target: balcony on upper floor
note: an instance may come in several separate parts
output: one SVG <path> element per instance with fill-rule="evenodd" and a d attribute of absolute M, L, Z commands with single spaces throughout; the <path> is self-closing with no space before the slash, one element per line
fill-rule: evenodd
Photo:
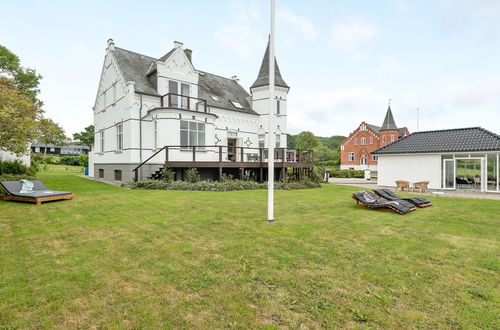
<path fill-rule="evenodd" d="M 161 108 L 174 108 L 187 110 L 207 113 L 209 112 L 207 102 L 207 100 L 174 93 L 167 93 L 161 97 Z"/>

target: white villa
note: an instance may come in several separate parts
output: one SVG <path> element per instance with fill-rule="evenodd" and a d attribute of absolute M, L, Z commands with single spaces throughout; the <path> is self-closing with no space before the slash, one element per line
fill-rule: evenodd
<path fill-rule="evenodd" d="M 182 42 L 174 42 L 174 47 L 163 56 L 155 58 L 116 47 L 113 40 L 109 38 L 94 106 L 95 143 L 89 155 L 90 176 L 110 181 L 122 181 L 127 182 L 149 178 L 158 178 L 164 166 L 173 169 L 177 179 L 183 179 L 187 168 L 196 167 L 204 178 L 216 179 L 226 172 L 235 175 L 250 175 L 264 181 L 266 175 L 267 145 L 269 105 L 269 44 L 266 50 L 258 76 L 248 92 L 240 85 L 237 77 L 227 78 L 199 70 L 193 65 L 192 50 L 184 48 Z M 283 80 L 276 62 L 275 75 L 276 115 L 271 132 L 276 135 L 276 147 L 281 148 L 275 153 L 277 175 L 285 175 L 286 168 L 291 167 L 300 175 L 310 173 L 311 159 L 306 151 L 287 150 L 287 95 L 290 87 Z"/>

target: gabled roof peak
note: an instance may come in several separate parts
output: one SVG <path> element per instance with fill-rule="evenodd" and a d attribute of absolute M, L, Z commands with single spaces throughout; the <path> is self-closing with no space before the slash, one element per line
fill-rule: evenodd
<path fill-rule="evenodd" d="M 269 85 L 269 55 L 270 41 L 268 41 L 264 56 L 262 60 L 261 65 L 258 76 L 256 80 L 252 85 L 251 88 L 260 87 Z M 286 88 L 290 88 L 283 79 L 281 75 L 277 61 L 275 56 L 275 86 L 285 87 Z"/>

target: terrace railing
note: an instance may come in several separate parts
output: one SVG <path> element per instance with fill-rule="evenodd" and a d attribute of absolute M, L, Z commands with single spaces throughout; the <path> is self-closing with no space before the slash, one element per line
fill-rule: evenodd
<path fill-rule="evenodd" d="M 175 108 L 188 110 L 208 113 L 207 100 L 183 95 L 172 93 L 167 93 L 161 97 L 161 107 Z"/>
<path fill-rule="evenodd" d="M 267 148 L 259 148 L 235 146 L 206 145 L 200 146 L 190 146 L 171 145 L 165 146 L 158 150 L 133 170 L 135 179 L 137 182 L 139 168 L 164 151 L 164 158 L 165 166 L 174 163 L 182 163 L 195 168 L 199 163 L 210 163 L 223 168 L 225 163 L 240 163 L 241 167 L 244 167 L 250 163 L 254 164 L 259 163 L 261 168 L 268 162 L 269 153 Z M 314 167 L 313 151 L 309 150 L 288 148 L 275 148 L 274 153 L 275 167 L 286 167 L 286 164 L 302 164 L 308 167 Z"/>

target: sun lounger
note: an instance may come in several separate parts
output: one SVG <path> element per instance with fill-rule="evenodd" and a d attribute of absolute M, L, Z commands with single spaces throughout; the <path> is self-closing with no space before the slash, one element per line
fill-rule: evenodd
<path fill-rule="evenodd" d="M 360 203 L 370 208 L 385 208 L 390 209 L 400 214 L 405 214 L 415 210 L 417 208 L 412 204 L 404 200 L 398 201 L 388 201 L 380 199 L 372 193 L 365 191 L 354 193 L 351 197 L 356 200 L 358 206 Z"/>
<path fill-rule="evenodd" d="M 373 191 L 379 196 L 387 200 L 394 201 L 398 201 L 402 200 L 407 201 L 417 206 L 418 207 L 425 207 L 433 205 L 430 201 L 422 197 L 407 197 L 409 198 L 402 197 L 396 194 L 392 191 L 388 189 L 377 189 Z"/>
<path fill-rule="evenodd" d="M 1 185 L 7 194 L 0 196 L 0 199 L 7 200 L 21 201 L 35 203 L 39 205 L 43 202 L 60 200 L 71 199 L 75 196 L 73 193 L 65 191 L 53 191 L 48 189 L 42 182 L 33 179 L 33 190 L 28 193 L 21 193 L 22 185 L 21 181 L 0 181 L 0 185 Z"/>

